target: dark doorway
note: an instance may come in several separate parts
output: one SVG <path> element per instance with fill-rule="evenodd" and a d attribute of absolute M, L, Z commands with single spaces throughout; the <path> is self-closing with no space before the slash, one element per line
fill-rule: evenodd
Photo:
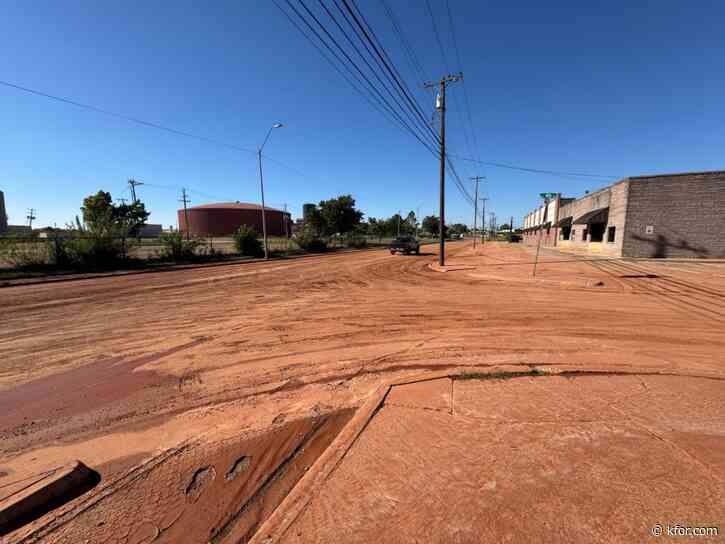
<path fill-rule="evenodd" d="M 602 223 L 596 223 L 589 225 L 590 238 L 590 242 L 601 242 L 603 241 L 606 224 Z"/>

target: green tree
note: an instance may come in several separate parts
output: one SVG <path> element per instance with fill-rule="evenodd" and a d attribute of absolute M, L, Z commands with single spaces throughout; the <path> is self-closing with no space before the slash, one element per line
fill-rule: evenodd
<path fill-rule="evenodd" d="M 311 210 L 305 219 L 304 230 L 310 231 L 306 234 L 314 236 L 321 236 L 325 232 L 326 228 L 324 221 L 319 208 L 315 206 L 315 208 Z"/>
<path fill-rule="evenodd" d="M 76 242 L 72 251 L 75 255 L 75 260 L 85 265 L 96 266 L 106 266 L 116 260 L 119 256 L 126 257 L 128 247 L 126 239 L 130 236 L 135 236 L 146 221 L 149 215 L 145 208 L 144 204 L 138 201 L 128 205 L 124 204 L 117 206 L 112 203 L 111 193 L 99 190 L 96 194 L 86 197 L 81 208 L 83 223 L 76 218 L 77 228 L 84 236 Z"/>
<path fill-rule="evenodd" d="M 355 208 L 355 199 L 350 195 L 341 195 L 336 198 L 320 202 L 318 208 L 319 209 L 321 233 L 327 235 L 340 234 L 344 234 L 353 230 L 361 221 L 364 214 Z"/>
<path fill-rule="evenodd" d="M 81 208 L 84 229 L 90 233 L 103 236 L 112 235 L 114 209 L 110 192 L 98 191 L 96 194 L 86 197 Z"/>
<path fill-rule="evenodd" d="M 149 217 L 150 213 L 146 211 L 145 206 L 142 202 L 137 201 L 131 204 L 124 204 L 113 207 L 113 220 L 118 234 L 123 237 L 128 236 L 136 236 Z"/>
<path fill-rule="evenodd" d="M 449 226 L 448 225 L 447 231 L 448 233 L 458 235 L 462 234 L 466 234 L 469 230 L 467 226 L 465 224 L 457 223 Z"/>
<path fill-rule="evenodd" d="M 408 214 L 405 220 L 406 226 L 406 232 L 410 234 L 414 234 L 416 230 L 417 222 L 417 218 L 415 213 L 411 210 Z"/>
<path fill-rule="evenodd" d="M 422 224 L 422 228 L 429 233 L 434 236 L 438 236 L 440 228 L 440 221 L 438 217 L 432 215 L 424 217 Z"/>
<path fill-rule="evenodd" d="M 387 228 L 385 220 L 370 217 L 367 223 L 367 231 L 370 236 L 375 236 L 380 240 L 387 235 Z"/>
<path fill-rule="evenodd" d="M 95 194 L 86 197 L 81 208 L 84 230 L 93 235 L 99 236 L 124 237 L 136 234 L 145 223 L 150 214 L 145 209 L 145 205 L 139 201 L 129 204 L 113 205 L 110 192 L 99 191 Z"/>

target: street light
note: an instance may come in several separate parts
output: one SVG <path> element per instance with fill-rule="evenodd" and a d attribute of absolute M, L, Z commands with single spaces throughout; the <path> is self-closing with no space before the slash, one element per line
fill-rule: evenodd
<path fill-rule="evenodd" d="M 260 181 L 261 197 L 262 224 L 263 232 L 264 259 L 268 259 L 268 247 L 265 210 L 264 187 L 263 181 L 262 158 L 262 151 L 268 140 L 273 129 L 280 128 L 284 126 L 282 123 L 275 123 L 270 127 L 262 144 L 258 149 L 258 157 Z"/>

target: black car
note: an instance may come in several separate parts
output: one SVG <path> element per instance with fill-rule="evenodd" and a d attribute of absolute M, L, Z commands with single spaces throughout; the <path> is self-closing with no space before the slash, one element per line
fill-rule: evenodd
<path fill-rule="evenodd" d="M 420 244 L 414 236 L 402 236 L 395 239 L 390 243 L 389 248 L 391 254 L 400 253 L 410 254 L 411 253 L 420 254 Z"/>

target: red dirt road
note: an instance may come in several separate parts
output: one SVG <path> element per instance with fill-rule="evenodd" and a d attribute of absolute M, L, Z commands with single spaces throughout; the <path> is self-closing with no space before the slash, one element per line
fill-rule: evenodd
<path fill-rule="evenodd" d="M 446 274 L 431 270 L 432 254 L 407 257 L 372 251 L 238 265 L 0 289 L 0 476 L 0 483 L 78 458 L 100 471 L 105 482 L 164 451 L 192 440 L 217 441 L 264 432 L 280 422 L 319 416 L 358 405 L 382 381 L 432 369 L 530 368 L 634 370 L 686 376 L 725 376 L 725 263 L 589 261 L 546 251 L 534 281 L 530 279 L 532 251 L 517 245 L 491 244 L 474 255 L 468 243 L 450 245 L 450 264 L 465 265 Z"/>

